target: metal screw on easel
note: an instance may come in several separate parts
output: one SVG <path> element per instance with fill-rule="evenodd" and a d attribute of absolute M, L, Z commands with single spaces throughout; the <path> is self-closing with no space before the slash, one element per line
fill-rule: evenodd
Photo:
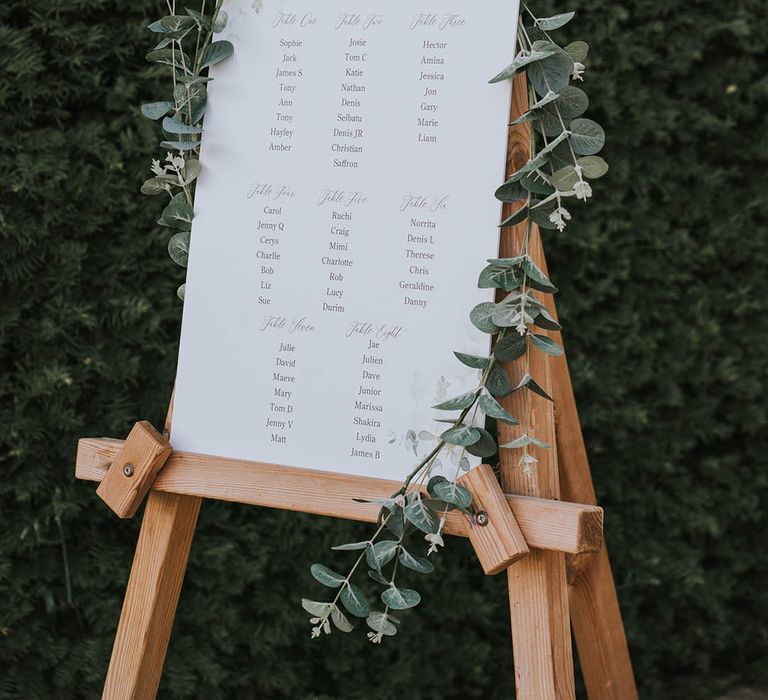
<path fill-rule="evenodd" d="M 132 464 L 128 463 L 123 467 L 123 472 L 124 476 L 129 477 L 133 476 L 134 472 L 134 467 Z"/>
<path fill-rule="evenodd" d="M 489 521 L 489 517 L 486 511 L 480 511 L 475 514 L 475 520 L 477 525 L 484 527 L 488 525 Z"/>

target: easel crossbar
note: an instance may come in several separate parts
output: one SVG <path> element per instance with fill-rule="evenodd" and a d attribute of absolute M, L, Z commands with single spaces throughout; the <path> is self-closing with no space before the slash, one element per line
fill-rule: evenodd
<path fill-rule="evenodd" d="M 401 486 L 399 482 L 241 460 L 208 456 L 182 452 L 173 452 L 151 488 L 159 491 L 277 508 L 368 522 L 375 522 L 379 508 L 375 504 L 354 502 L 354 498 L 379 498 L 389 496 Z M 600 507 L 525 496 L 505 494 L 528 545 L 532 548 L 551 550 L 574 554 L 599 551 L 603 540 L 603 512 Z M 101 482 L 125 441 L 107 438 L 85 438 L 79 440 L 76 462 L 76 478 Z M 468 537 L 467 525 L 462 514 L 451 512 L 446 520 L 445 533 Z"/>

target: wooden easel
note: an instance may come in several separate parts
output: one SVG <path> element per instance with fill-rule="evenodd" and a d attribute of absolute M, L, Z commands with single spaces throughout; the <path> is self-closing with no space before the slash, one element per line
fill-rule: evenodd
<path fill-rule="evenodd" d="M 511 451 L 501 451 L 501 487 L 488 466 L 478 467 L 463 478 L 473 494 L 475 517 L 450 512 L 445 533 L 469 537 L 487 575 L 507 569 L 517 695 L 520 700 L 572 700 L 575 696 L 570 629 L 572 625 L 590 700 L 637 700 L 637 693 L 607 553 L 602 544 L 602 511 L 597 505 L 565 355 L 555 358 L 534 352 L 531 358 L 533 375 L 556 402 L 532 396 L 531 419 L 537 436 L 558 447 L 536 453 L 539 463 L 530 476 L 523 475 Z M 97 492 L 120 517 L 132 517 L 148 492 L 146 507 L 102 697 L 111 700 L 142 700 L 155 698 L 202 498 L 211 498 L 373 522 L 379 507 L 351 499 L 388 496 L 400 486 L 395 482 L 172 451 L 169 441 L 172 400 L 163 437 L 146 422 L 137 423 L 126 441 L 103 438 L 79 440 L 76 465 L 76 477 L 101 482 Z M 526 126 L 510 128 L 507 171 L 514 171 L 529 159 Z M 512 118 L 527 110 L 527 86 L 524 74 L 514 80 Z M 503 232 L 500 256 L 516 256 L 523 228 L 518 225 Z M 534 230 L 530 250 L 536 264 L 547 271 L 538 230 Z M 521 412 L 519 391 L 503 401 L 513 416 Z M 511 427 L 500 426 L 501 442 L 510 439 Z M 520 369 L 510 362 L 510 371 L 517 377 Z M 560 343 L 558 332 L 547 332 Z"/>

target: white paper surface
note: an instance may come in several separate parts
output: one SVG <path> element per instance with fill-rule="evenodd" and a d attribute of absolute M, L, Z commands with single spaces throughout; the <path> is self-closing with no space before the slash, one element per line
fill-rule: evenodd
<path fill-rule="evenodd" d="M 235 44 L 235 56 L 214 70 L 202 149 L 203 170 L 197 189 L 173 420 L 173 444 L 177 450 L 400 480 L 435 443 L 428 437 L 449 427 L 433 420 L 453 415 L 431 409 L 432 404 L 476 387 L 479 373 L 458 363 L 452 350 L 486 356 L 490 338 L 473 328 L 467 317 L 472 306 L 493 296 L 475 285 L 485 259 L 497 256 L 500 206 L 492 194 L 504 177 L 510 85 L 486 83 L 513 58 L 518 2 L 372 1 L 231 0 L 224 5 L 231 19 L 222 36 Z M 442 459 L 442 468 L 453 476 L 459 451 Z"/>

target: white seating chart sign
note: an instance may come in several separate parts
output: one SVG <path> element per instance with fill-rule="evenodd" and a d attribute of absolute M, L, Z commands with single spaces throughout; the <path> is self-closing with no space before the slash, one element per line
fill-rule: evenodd
<path fill-rule="evenodd" d="M 468 312 L 479 302 L 493 300 L 492 290 L 477 289 L 477 274 L 498 251 L 500 204 L 492 195 L 504 176 L 511 84 L 487 84 L 514 56 L 518 5 L 514 0 L 457 3 L 452 0 L 322 0 L 227 0 L 228 24 L 220 38 L 234 42 L 235 56 L 213 70 L 201 157 L 203 168 L 196 195 L 173 421 L 173 443 L 176 450 L 398 480 L 404 477 L 448 425 L 434 420 L 453 416 L 430 406 L 478 386 L 478 372 L 457 362 L 453 350 L 487 356 L 490 338 L 471 325 Z"/>

